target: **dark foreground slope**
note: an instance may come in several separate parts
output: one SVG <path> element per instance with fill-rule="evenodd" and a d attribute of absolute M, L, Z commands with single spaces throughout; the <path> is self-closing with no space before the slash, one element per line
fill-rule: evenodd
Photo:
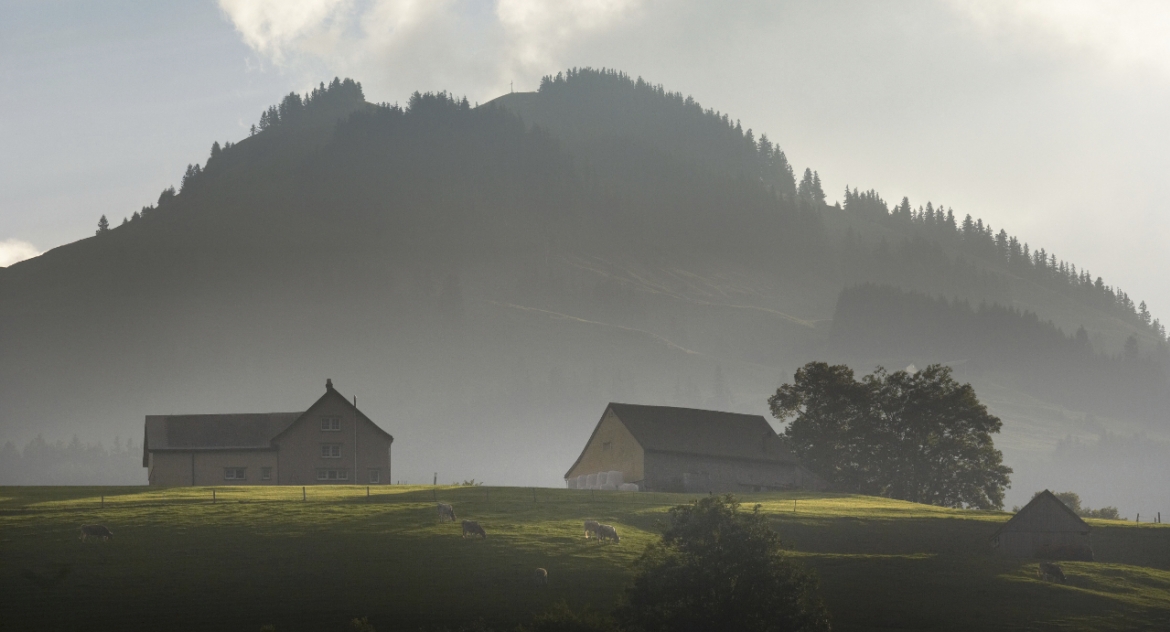
<path fill-rule="evenodd" d="M 348 630 L 351 619 L 364 616 L 380 631 L 458 628 L 478 620 L 504 631 L 563 600 L 572 608 L 610 609 L 630 577 L 634 560 L 657 535 L 668 507 L 690 500 L 683 495 L 549 490 L 468 487 L 399 487 L 376 489 L 368 500 L 363 487 L 310 488 L 305 502 L 298 488 L 219 488 L 213 505 L 209 487 L 147 491 L 110 488 L 0 488 L 0 588 L 7 597 L 0 621 L 6 629 L 165 630 L 256 630 L 272 624 L 278 632 Z M 1092 520 L 1096 562 L 1066 562 L 1067 585 L 1038 581 L 1035 562 L 992 558 L 987 539 L 1007 518 L 1006 514 L 950 510 L 885 499 L 840 495 L 748 494 L 745 503 L 758 503 L 798 558 L 815 569 L 836 630 L 1155 630 L 1170 625 L 1170 527 Z M 480 521 L 488 538 L 461 539 L 459 524 L 437 522 L 432 498 L 453 503 L 459 515 Z M 582 538 L 581 522 L 589 517 L 617 526 L 622 542 L 602 544 Z M 111 542 L 78 542 L 77 529 L 80 521 L 106 523 L 115 533 Z M 539 566 L 549 571 L 549 585 L 535 588 L 531 572 Z"/>
<path fill-rule="evenodd" d="M 953 299 L 1009 305 L 1055 322 L 1068 336 L 1084 325 L 1090 354 L 1118 355 L 1132 336 L 1136 356 L 1161 361 L 1154 328 L 1111 296 L 1044 276 L 1039 267 L 984 252 L 985 232 L 907 207 L 890 210 L 874 196 L 849 197 L 844 208 L 828 206 L 815 173 L 797 178 L 779 147 L 690 100 L 616 73 L 583 71 L 547 81 L 539 93 L 510 95 L 476 108 L 446 95 L 416 95 L 405 108 L 367 104 L 354 82 L 336 82 L 304 98 L 290 96 L 263 117 L 260 133 L 222 148 L 128 224 L 0 271 L 0 419 L 13 439 L 80 431 L 87 437 L 137 434 L 145 414 L 285 410 L 308 406 L 327 376 L 396 436 L 396 479 L 428 480 L 437 469 L 442 477 L 556 483 L 607 401 L 633 401 L 763 412 L 767 394 L 806 360 L 831 357 L 859 364 L 953 361 L 1005 417 L 1005 445 L 1023 458 L 1041 458 L 1060 437 L 1104 431 L 1160 433 L 1165 423 L 1155 395 L 1115 391 L 1087 363 L 1091 396 L 1078 399 L 1015 379 L 1014 367 L 993 357 L 972 363 L 932 347 L 873 348 L 882 328 L 855 329 L 856 345 L 833 342 L 842 290 L 867 281 Z"/>

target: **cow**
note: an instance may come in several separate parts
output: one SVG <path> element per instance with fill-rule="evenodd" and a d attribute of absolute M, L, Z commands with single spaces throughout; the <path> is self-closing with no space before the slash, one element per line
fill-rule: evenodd
<path fill-rule="evenodd" d="M 614 527 L 610 525 L 600 524 L 597 531 L 598 541 L 612 540 L 616 543 L 620 543 L 620 538 Z"/>
<path fill-rule="evenodd" d="M 584 530 L 585 538 L 589 539 L 591 534 L 596 537 L 597 535 L 599 524 L 596 520 L 584 520 Z"/>
<path fill-rule="evenodd" d="M 113 533 L 105 526 L 101 525 L 86 525 L 82 524 L 80 528 L 80 535 L 79 539 L 86 542 L 88 537 L 101 537 L 103 541 L 107 541 L 113 537 Z"/>
<path fill-rule="evenodd" d="M 452 505 L 444 503 L 437 503 L 438 514 L 440 523 L 447 522 L 447 521 L 454 522 L 457 517 Z"/>
<path fill-rule="evenodd" d="M 1056 564 L 1048 562 L 1040 562 L 1038 572 L 1038 577 L 1045 581 L 1057 581 L 1061 583 L 1066 583 L 1066 577 L 1061 567 Z"/>
<path fill-rule="evenodd" d="M 546 569 L 542 568 L 535 569 L 533 577 L 536 585 L 539 586 L 546 586 L 548 583 L 548 573 Z"/>
<path fill-rule="evenodd" d="M 462 537 L 466 538 L 469 534 L 473 537 L 477 535 L 486 540 L 486 532 L 477 522 L 468 520 L 462 520 Z"/>

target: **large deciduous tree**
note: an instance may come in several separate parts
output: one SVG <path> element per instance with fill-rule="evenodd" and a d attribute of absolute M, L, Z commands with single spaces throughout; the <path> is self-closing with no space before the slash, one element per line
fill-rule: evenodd
<path fill-rule="evenodd" d="M 955 382 L 950 368 L 934 364 L 921 371 L 887 372 L 881 368 L 857 381 L 848 366 L 813 362 L 799 369 L 792 384 L 782 385 L 768 401 L 775 418 L 791 422 L 785 430 L 785 436 L 807 466 L 821 474 L 837 489 L 950 507 L 1001 508 L 1011 469 L 1002 464 L 1002 453 L 994 447 L 992 435 L 1000 430 L 1002 422 L 986 410 L 970 385 Z"/>

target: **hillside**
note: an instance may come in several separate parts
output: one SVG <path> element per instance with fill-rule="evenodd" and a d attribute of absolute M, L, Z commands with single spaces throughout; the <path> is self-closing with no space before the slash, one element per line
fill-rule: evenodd
<path fill-rule="evenodd" d="M 632 562 L 655 537 L 668 507 L 689 500 L 683 495 L 510 488 L 393 486 L 374 489 L 368 500 L 362 487 L 311 487 L 304 502 L 299 488 L 218 488 L 215 504 L 209 487 L 146 491 L 123 488 L 4 488 L 0 505 L 0 587 L 8 597 L 4 623 L 18 629 L 253 630 L 270 623 L 280 632 L 344 630 L 354 617 L 365 617 L 381 631 L 460 626 L 481 618 L 487 625 L 510 626 L 563 600 L 573 608 L 609 609 L 630 577 Z M 1098 562 L 1064 562 L 1068 585 L 1041 582 L 1035 577 L 1036 562 L 991 558 L 987 539 L 1008 516 L 999 512 L 964 512 L 883 499 L 840 495 L 754 494 L 743 501 L 760 504 L 798 559 L 815 569 L 836 630 L 915 629 L 950 630 L 1151 630 L 1170 624 L 1170 527 L 1093 520 L 1093 545 Z M 478 520 L 489 534 L 485 540 L 461 539 L 458 524 L 438 524 L 432 497 L 453 503 L 459 516 Z M 581 538 L 582 520 L 597 518 L 618 527 L 622 542 L 602 545 Z M 111 542 L 78 542 L 76 529 L 82 521 L 107 524 L 115 534 Z M 547 589 L 533 589 L 529 575 L 535 567 L 549 569 Z"/>
<path fill-rule="evenodd" d="M 1117 504 L 1125 511 L 1147 511 L 1170 498 L 1128 478 L 1050 478 L 1057 443 L 1067 437 L 1090 442 L 1107 433 L 1166 440 L 1167 357 L 1162 326 L 1121 291 L 1020 245 L 1018 239 L 934 207 L 889 206 L 875 193 L 850 192 L 842 205 L 830 205 L 812 169 L 798 176 L 776 143 L 689 99 L 614 72 L 583 70 L 548 78 L 538 93 L 508 95 L 478 107 L 446 94 L 416 94 L 404 107 L 366 103 L 358 83 L 338 80 L 305 96 L 291 95 L 263 114 L 255 134 L 236 143 L 214 144 L 209 158 L 190 167 L 180 186 L 112 229 L 2 270 L 0 277 L 0 415 L 6 439 L 138 436 L 145 414 L 293 410 L 307 405 L 324 377 L 331 377 L 396 438 L 395 467 L 405 480 L 429 480 L 432 473 L 497 482 L 557 484 L 608 400 L 765 412 L 765 397 L 807 360 L 828 358 L 858 365 L 951 362 L 1006 421 L 1001 443 L 1018 474 L 1016 503 L 1040 486 L 1075 487 L 1094 505 Z M 939 345 L 880 346 L 888 330 L 855 326 L 845 339 L 837 322 L 870 323 L 841 292 L 874 283 L 935 329 L 954 326 L 944 310 L 927 309 L 899 292 L 1005 307 L 1020 322 L 1050 323 L 1066 338 L 1084 329 L 1076 388 L 1057 388 L 1063 346 L 1038 348 L 1027 364 L 985 353 L 976 361 Z M 1110 363 L 1133 360 L 1143 365 L 1141 388 L 1116 389 Z M 1089 485 L 1128 490 L 1125 500 L 1100 496 Z"/>

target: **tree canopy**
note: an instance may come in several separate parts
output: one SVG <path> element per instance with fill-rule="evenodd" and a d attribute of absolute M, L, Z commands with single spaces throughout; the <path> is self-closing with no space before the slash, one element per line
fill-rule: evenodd
<path fill-rule="evenodd" d="M 921 371 L 888 372 L 881 368 L 857 381 L 849 366 L 812 362 L 797 370 L 792 384 L 783 384 L 768 401 L 775 418 L 790 422 L 784 434 L 799 457 L 839 490 L 882 496 L 935 505 L 984 509 L 1001 508 L 1012 470 L 1002 464 L 1002 453 L 994 447 L 991 435 L 1000 431 L 1002 421 L 988 412 L 969 384 L 958 384 L 948 366 L 931 365 Z"/>

